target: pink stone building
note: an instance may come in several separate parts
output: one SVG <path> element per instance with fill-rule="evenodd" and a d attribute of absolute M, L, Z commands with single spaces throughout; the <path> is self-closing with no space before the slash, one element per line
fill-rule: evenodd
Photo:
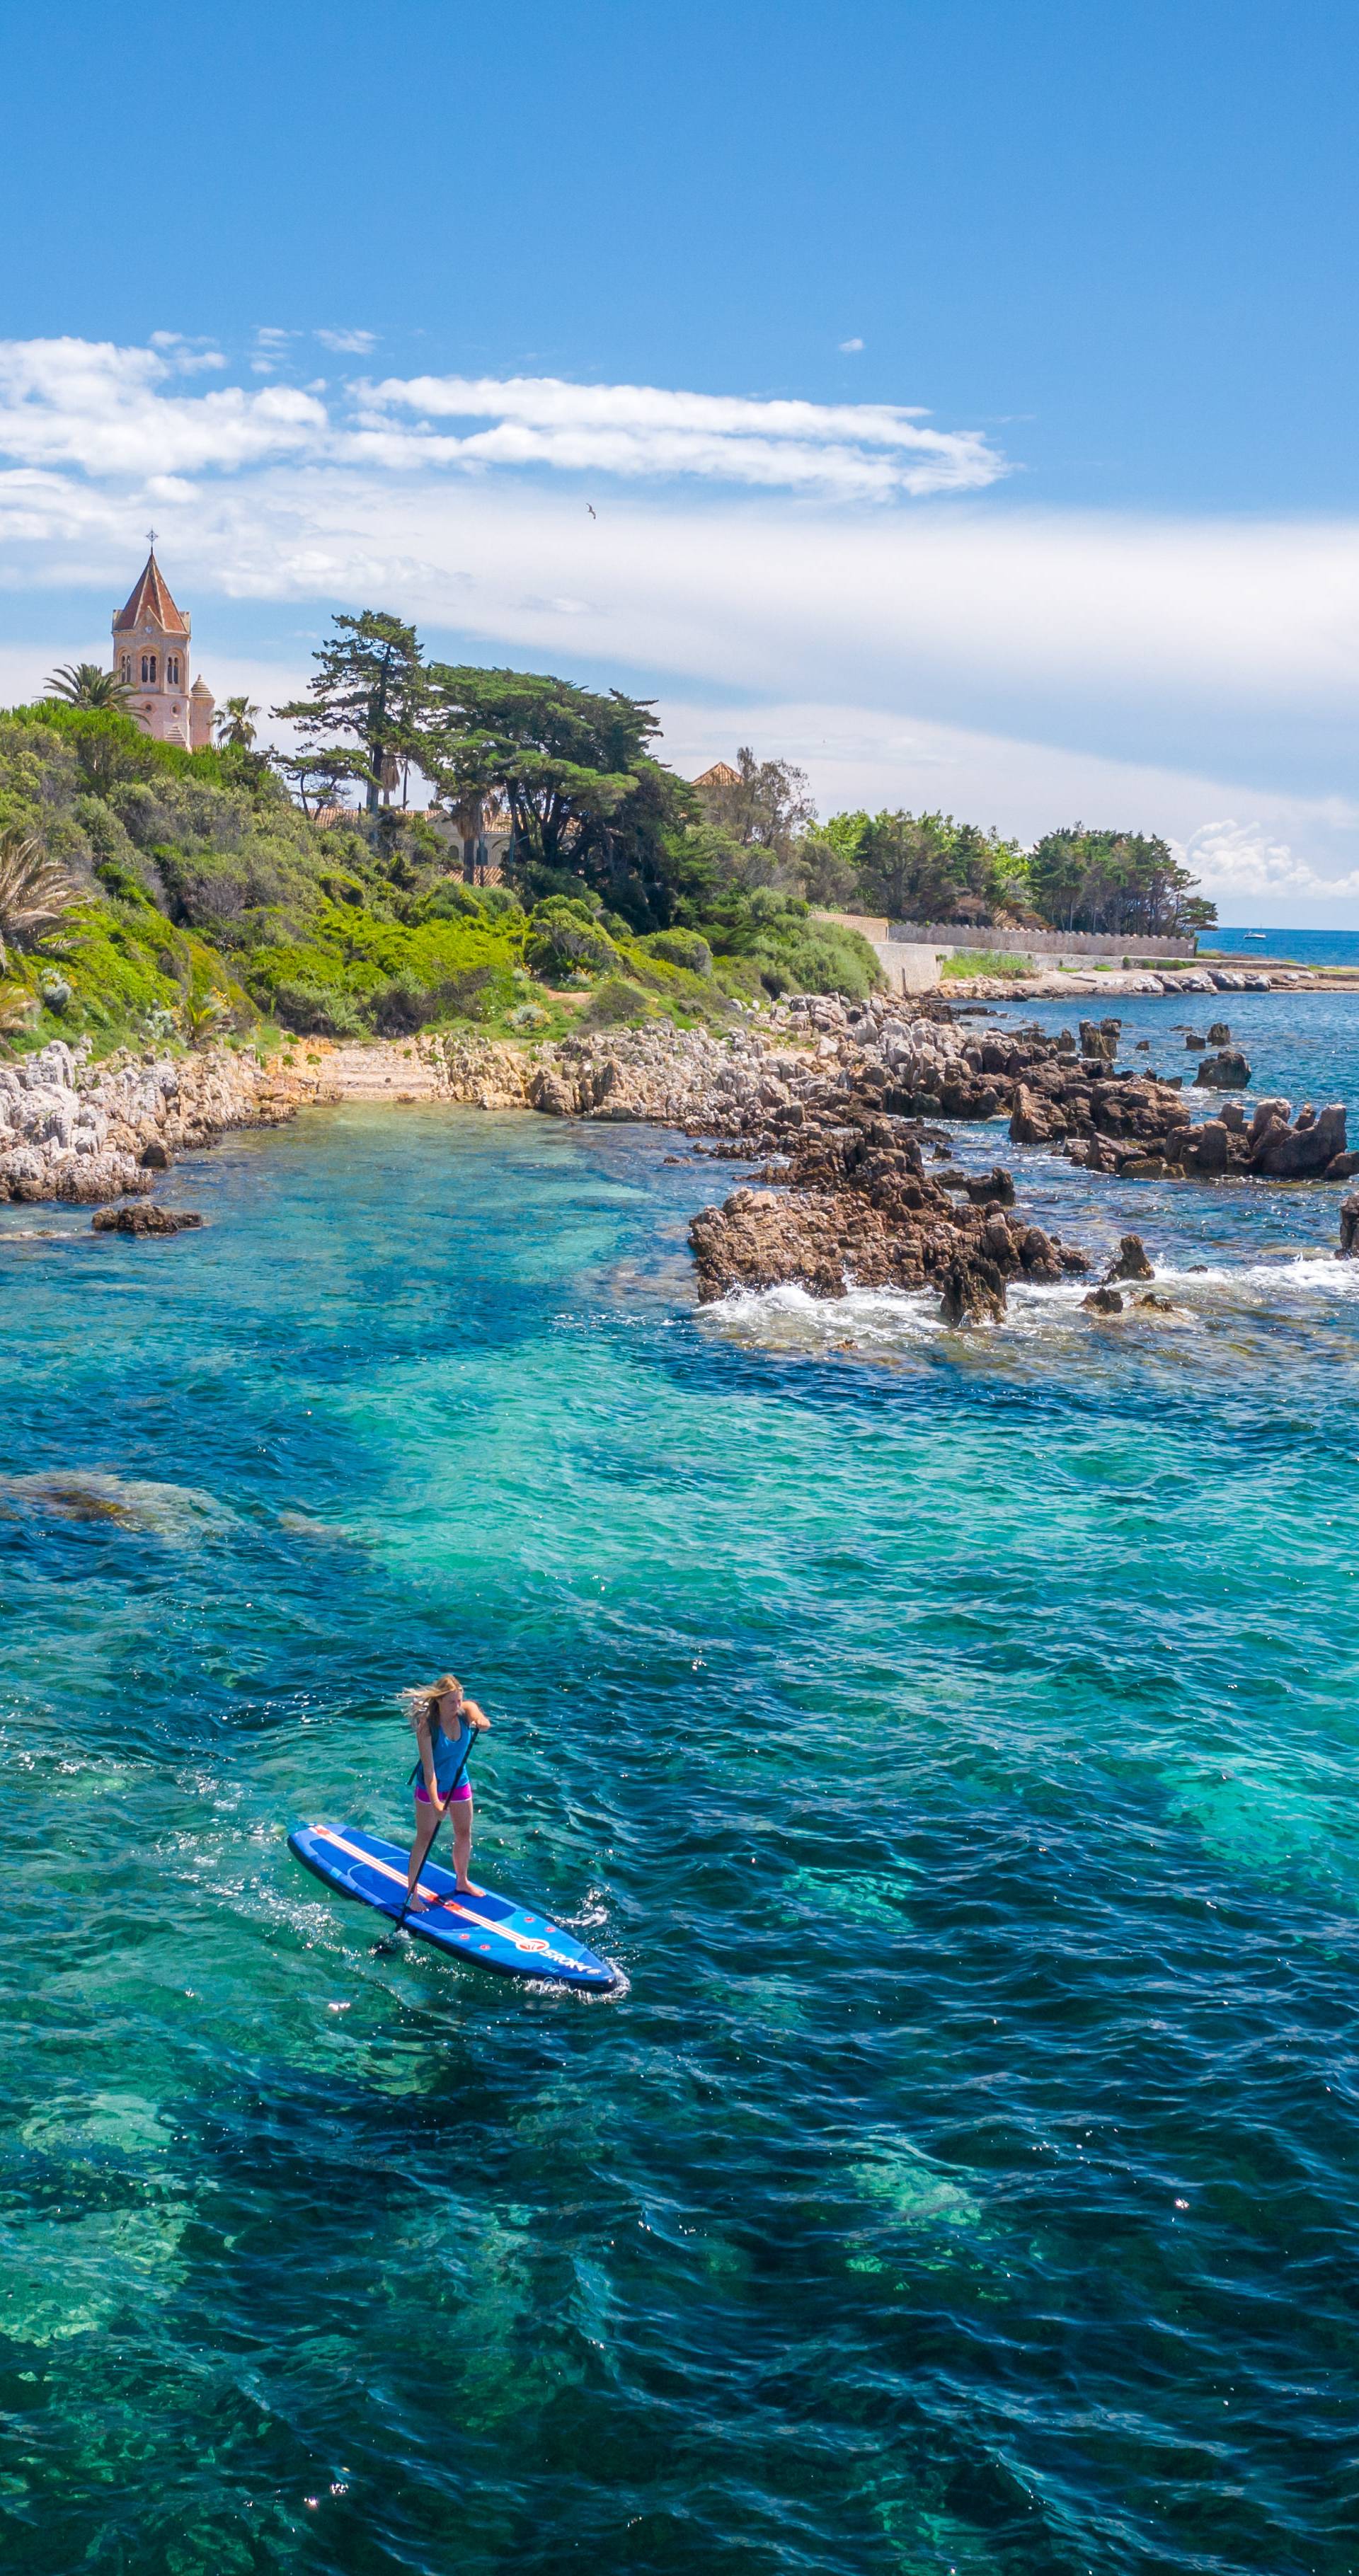
<path fill-rule="evenodd" d="M 216 701 L 201 676 L 189 686 L 190 621 L 173 602 L 152 549 L 129 599 L 113 620 L 114 672 L 130 689 L 126 710 L 151 737 L 197 751 L 211 744 Z"/>

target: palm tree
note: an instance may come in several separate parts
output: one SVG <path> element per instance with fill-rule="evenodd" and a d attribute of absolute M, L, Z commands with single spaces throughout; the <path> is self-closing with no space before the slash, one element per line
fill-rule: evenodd
<path fill-rule="evenodd" d="M 208 991 L 195 997 L 191 991 L 185 991 L 180 1007 L 180 1018 L 184 1033 L 193 1047 L 198 1050 L 219 1030 L 222 1023 L 230 1014 L 230 1006 L 226 998 L 218 992 Z"/>
<path fill-rule="evenodd" d="M 111 672 L 106 672 L 94 663 L 83 662 L 61 667 L 48 678 L 45 686 L 47 694 L 82 709 L 124 711 L 130 693 L 128 685 Z"/>
<path fill-rule="evenodd" d="M 228 698 L 216 721 L 219 748 L 231 747 L 246 751 L 252 748 L 256 738 L 256 729 L 253 720 L 260 712 L 259 706 L 250 702 L 246 695 Z"/>
<path fill-rule="evenodd" d="M 37 838 L 14 825 L 0 835 L 0 972 L 8 967 L 8 943 L 17 948 L 34 947 L 77 898 L 77 892 L 58 865 L 48 857 Z"/>

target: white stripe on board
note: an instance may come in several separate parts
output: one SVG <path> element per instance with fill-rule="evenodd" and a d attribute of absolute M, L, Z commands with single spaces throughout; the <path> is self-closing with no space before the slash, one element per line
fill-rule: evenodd
<path fill-rule="evenodd" d="M 510 1930 L 502 1923 L 488 1920 L 418 1878 L 415 1892 L 460 1918 L 534 1956 L 541 1956 L 561 1965 L 578 1968 L 584 1963 L 578 1958 L 555 1951 L 546 1940 Z M 311 1830 L 352 1859 L 388 1878 L 404 1890 L 407 1882 L 403 1872 L 348 1841 L 333 1828 L 317 1825 Z"/>

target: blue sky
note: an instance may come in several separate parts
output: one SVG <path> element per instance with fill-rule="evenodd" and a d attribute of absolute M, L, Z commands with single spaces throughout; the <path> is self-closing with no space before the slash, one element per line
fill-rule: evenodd
<path fill-rule="evenodd" d="M 119 18 L 77 0 L 58 19 L 7 26 L 0 377 L 0 685 L 25 695 L 53 659 L 99 646 L 153 522 L 209 681 L 267 697 L 292 690 L 334 605 L 403 608 L 439 650 L 611 679 L 655 692 L 681 769 L 744 740 L 805 760 L 820 802 L 940 804 L 1025 835 L 1076 815 L 1166 831 L 1186 846 L 1230 918 L 1359 921 L 1359 762 L 1355 749 L 1356 580 L 1354 15 L 1329 6 L 962 6 L 532 6 L 234 7 L 199 21 L 160 7 Z"/>

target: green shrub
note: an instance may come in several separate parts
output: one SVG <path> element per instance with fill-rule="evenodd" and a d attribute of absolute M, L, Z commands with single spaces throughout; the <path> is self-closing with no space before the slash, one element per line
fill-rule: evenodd
<path fill-rule="evenodd" d="M 580 1014 L 577 1025 L 585 1029 L 598 1029 L 633 1024 L 655 1015 L 654 1006 L 646 992 L 637 984 L 621 974 L 610 974 L 598 984 Z"/>
<path fill-rule="evenodd" d="M 696 931 L 679 928 L 673 928 L 650 934 L 634 943 L 649 954 L 702 977 L 711 976 L 713 969 L 713 953 L 706 939 Z"/>

